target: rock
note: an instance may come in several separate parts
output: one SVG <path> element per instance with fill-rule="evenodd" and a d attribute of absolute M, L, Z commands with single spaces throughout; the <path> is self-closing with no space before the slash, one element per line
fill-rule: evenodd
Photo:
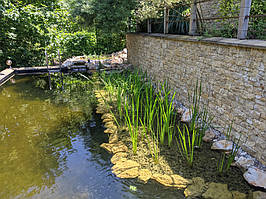
<path fill-rule="evenodd" d="M 248 196 L 244 193 L 242 193 L 237 191 L 233 191 L 231 192 L 232 194 L 233 199 L 246 199 L 247 197 Z"/>
<path fill-rule="evenodd" d="M 256 191 L 252 193 L 252 199 L 265 199 L 266 197 L 266 192 L 258 191 Z"/>
<path fill-rule="evenodd" d="M 87 65 L 88 63 L 88 59 L 87 61 L 86 57 L 82 56 L 76 56 L 78 57 L 73 57 L 69 59 L 68 59 L 62 63 L 62 67 L 68 67 L 68 68 L 74 65 Z"/>
<path fill-rule="evenodd" d="M 106 122 L 104 126 L 108 129 L 117 130 L 117 126 L 112 122 L 107 122 L 107 124 Z"/>
<path fill-rule="evenodd" d="M 110 134 L 109 139 L 109 143 L 112 144 L 119 142 L 118 141 L 118 137 L 117 133 L 112 133 L 114 134 Z"/>
<path fill-rule="evenodd" d="M 165 186 L 172 186 L 173 182 L 172 178 L 168 175 L 164 174 L 160 174 L 156 173 L 158 174 L 153 174 L 152 177 L 152 179 L 156 180 L 156 181 Z"/>
<path fill-rule="evenodd" d="M 117 130 L 109 129 L 109 128 L 105 130 L 104 133 L 108 134 L 112 134 L 117 133 Z"/>
<path fill-rule="evenodd" d="M 140 164 L 134 161 L 125 159 L 126 158 L 123 158 L 117 162 L 116 163 L 112 168 L 112 172 L 118 177 L 123 178 L 134 178 L 138 176 L 138 172 L 140 165 Z"/>
<path fill-rule="evenodd" d="M 114 145 L 112 148 L 112 153 L 115 154 L 121 152 L 128 152 L 128 147 L 126 145 L 122 144 L 117 144 L 119 145 Z"/>
<path fill-rule="evenodd" d="M 202 139 L 203 139 L 203 141 L 207 142 L 211 142 L 216 136 L 216 135 L 213 131 L 212 129 L 207 129 L 205 132 L 205 134 Z"/>
<path fill-rule="evenodd" d="M 114 121 L 113 118 L 107 118 L 103 120 L 103 123 L 112 122 Z"/>
<path fill-rule="evenodd" d="M 202 195 L 204 197 L 202 198 L 211 199 L 232 199 L 232 194 L 228 189 L 228 188 L 227 184 L 215 183 L 213 183 L 213 182 L 209 184 L 208 187 L 207 191 Z"/>
<path fill-rule="evenodd" d="M 237 159 L 237 160 L 234 164 L 239 167 L 242 168 L 247 169 L 252 166 L 254 165 L 254 160 L 250 158 L 248 158 L 241 156 L 241 157 Z"/>
<path fill-rule="evenodd" d="M 139 170 L 136 166 L 135 168 L 129 169 L 122 172 L 118 174 L 115 173 L 117 177 L 122 178 L 134 178 L 138 177 L 139 173 Z"/>
<path fill-rule="evenodd" d="M 123 158 L 126 158 L 128 155 L 129 154 L 124 152 L 121 152 L 114 154 L 112 158 L 111 157 L 111 161 L 114 165 L 115 164 Z"/>
<path fill-rule="evenodd" d="M 147 183 L 147 182 L 152 176 L 152 174 L 150 170 L 146 169 L 141 169 L 140 171 L 139 169 L 139 174 L 138 179 L 143 182 L 146 183 Z"/>
<path fill-rule="evenodd" d="M 174 174 L 176 175 L 172 175 L 169 177 L 171 177 L 173 181 L 173 185 L 172 186 L 177 188 L 179 189 L 183 189 L 187 187 L 189 183 L 190 184 L 191 184 L 191 180 L 186 179 L 181 176 Z"/>
<path fill-rule="evenodd" d="M 105 120 L 103 119 L 112 119 L 113 121 L 113 115 L 110 113 L 106 113 L 102 115 L 101 118 L 101 119 Z"/>
<path fill-rule="evenodd" d="M 212 144 L 211 149 L 214 150 L 229 151 L 231 151 L 233 147 L 233 143 L 232 141 L 224 140 L 219 140 L 221 141 L 217 141 Z"/>
<path fill-rule="evenodd" d="M 257 168 L 249 168 L 248 171 L 245 172 L 244 175 L 245 180 L 250 184 L 257 187 L 261 187 L 265 189 L 266 189 L 266 175 L 265 171 L 260 170 Z"/>
<path fill-rule="evenodd" d="M 192 110 L 190 109 L 185 109 L 185 110 L 182 115 L 181 120 L 183 122 L 190 122 L 192 118 Z"/>
<path fill-rule="evenodd" d="M 105 143 L 101 144 L 100 147 L 104 148 L 106 150 L 110 153 L 112 153 L 112 150 L 113 144 Z"/>
<path fill-rule="evenodd" d="M 184 192 L 185 197 L 193 198 L 196 197 L 201 196 L 204 190 L 205 186 L 205 184 L 204 179 L 203 179 L 199 177 L 196 177 L 192 179 L 192 184 L 187 187 Z"/>

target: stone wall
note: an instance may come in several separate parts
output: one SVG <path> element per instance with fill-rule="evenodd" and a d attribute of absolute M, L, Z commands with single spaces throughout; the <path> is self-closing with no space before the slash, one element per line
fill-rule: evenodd
<path fill-rule="evenodd" d="M 127 34 L 128 61 L 134 65 L 146 70 L 151 77 L 156 81 L 167 80 L 172 88 L 177 92 L 177 100 L 188 106 L 188 92 L 192 92 L 197 79 L 201 79 L 203 87 L 202 99 L 204 104 L 209 104 L 210 113 L 215 115 L 214 125 L 225 128 L 234 120 L 232 135 L 238 138 L 242 133 L 242 148 L 258 159 L 265 165 L 266 161 L 266 131 L 265 91 L 264 87 L 265 81 L 266 45 L 266 41 L 259 41 L 215 38 L 203 39 L 196 37 L 174 35 L 152 34 Z"/>

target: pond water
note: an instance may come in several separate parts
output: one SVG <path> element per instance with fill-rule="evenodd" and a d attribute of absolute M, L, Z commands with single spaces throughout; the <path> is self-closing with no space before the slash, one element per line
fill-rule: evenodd
<path fill-rule="evenodd" d="M 171 188 L 166 188 L 152 181 L 145 185 L 133 179 L 127 180 L 117 178 L 112 174 L 111 169 L 112 165 L 110 161 L 111 156 L 103 149 L 99 147 L 100 144 L 108 141 L 108 137 L 103 133 L 104 129 L 99 115 L 94 114 L 91 108 L 84 102 L 86 95 L 79 95 L 80 98 L 70 102 L 66 97 L 58 101 L 54 99 L 54 95 L 34 86 L 32 77 L 29 77 L 16 79 L 16 83 L 8 83 L 0 88 L 0 199 L 13 198 L 91 198 L 95 199 L 110 198 L 184 198 L 182 191 Z M 77 95 L 72 94 L 67 97 L 73 98 Z"/>

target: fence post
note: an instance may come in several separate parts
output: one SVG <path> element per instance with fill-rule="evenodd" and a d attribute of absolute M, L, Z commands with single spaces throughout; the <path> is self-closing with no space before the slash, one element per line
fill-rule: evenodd
<path fill-rule="evenodd" d="M 252 0 L 241 0 L 240 11 L 239 17 L 238 30 L 237 38 L 240 39 L 246 39 L 247 35 L 248 27 L 249 17 L 246 16 L 249 16 L 251 4 Z"/>
<path fill-rule="evenodd" d="M 197 4 L 196 0 L 193 0 L 192 4 L 191 5 L 191 11 L 190 22 L 189 31 L 189 35 L 195 35 L 197 30 L 197 20 L 196 22 L 197 14 Z"/>
<path fill-rule="evenodd" d="M 150 19 L 147 19 L 147 31 L 150 35 L 151 31 L 151 26 Z"/>
<path fill-rule="evenodd" d="M 166 7 L 164 7 L 164 34 L 168 34 L 168 30 L 169 16 L 169 9 Z"/>

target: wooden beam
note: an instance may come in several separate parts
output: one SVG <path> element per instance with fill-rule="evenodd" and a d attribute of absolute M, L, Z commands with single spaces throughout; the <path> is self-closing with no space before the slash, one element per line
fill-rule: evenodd
<path fill-rule="evenodd" d="M 147 31 L 150 35 L 151 31 L 151 24 L 150 19 L 147 19 Z"/>
<path fill-rule="evenodd" d="M 241 0 L 240 9 L 239 19 L 238 30 L 237 38 L 240 39 L 246 39 L 247 35 L 248 27 L 249 17 L 245 17 L 248 16 L 249 16 L 251 4 L 252 0 Z"/>
<path fill-rule="evenodd" d="M 164 34 L 168 34 L 168 30 L 169 18 L 169 9 L 166 7 L 164 7 Z"/>
<path fill-rule="evenodd" d="M 196 34 L 197 28 L 197 4 L 196 0 L 193 0 L 192 4 L 191 5 L 191 9 L 190 22 L 189 31 L 189 35 L 193 35 L 192 36 Z"/>

